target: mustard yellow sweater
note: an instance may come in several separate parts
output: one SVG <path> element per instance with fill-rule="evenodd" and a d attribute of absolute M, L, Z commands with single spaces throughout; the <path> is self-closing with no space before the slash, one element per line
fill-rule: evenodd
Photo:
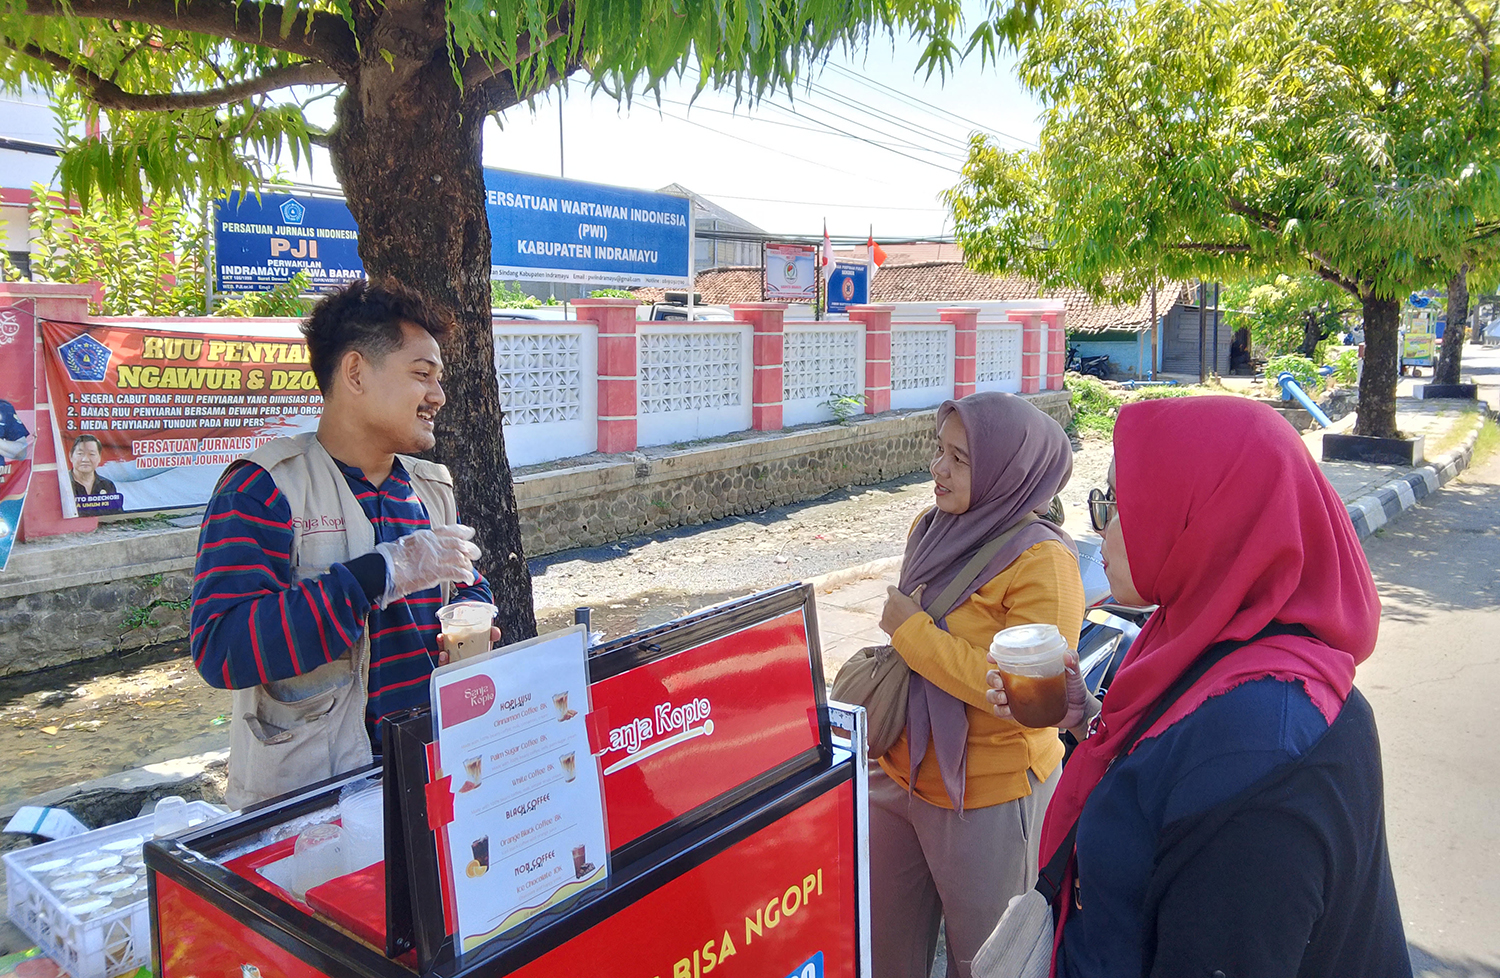
<path fill-rule="evenodd" d="M 911 616 L 890 639 L 912 670 L 966 704 L 969 725 L 964 808 L 989 807 L 1031 794 L 1026 770 L 1045 781 L 1061 762 L 1063 750 L 1055 728 L 1033 729 L 996 717 L 986 698 L 987 651 L 994 634 L 1007 627 L 1030 623 L 1056 624 L 1070 648 L 1076 649 L 1084 615 L 1084 593 L 1076 559 L 1062 542 L 1048 539 L 1031 547 L 947 616 L 948 631 L 942 630 L 925 611 Z M 917 772 L 915 795 L 935 806 L 953 808 L 942 781 L 934 748 L 930 746 Z M 909 787 L 910 751 L 905 732 L 878 763 L 901 787 Z"/>

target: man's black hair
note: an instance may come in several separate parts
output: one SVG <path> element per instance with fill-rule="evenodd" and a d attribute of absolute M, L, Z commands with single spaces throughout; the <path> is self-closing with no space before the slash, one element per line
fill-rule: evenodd
<path fill-rule="evenodd" d="M 102 444 L 98 438 L 90 434 L 84 434 L 76 437 L 70 449 L 70 453 L 76 450 L 79 445 L 85 442 L 93 442 L 99 449 L 102 454 Z"/>
<path fill-rule="evenodd" d="M 391 281 L 356 280 L 344 288 L 320 300 L 300 327 L 308 345 L 310 365 L 321 391 L 327 396 L 339 362 L 351 348 L 372 359 L 378 360 L 400 348 L 403 340 L 401 324 L 405 321 L 423 329 L 441 343 L 451 329 L 452 320 L 412 289 Z"/>

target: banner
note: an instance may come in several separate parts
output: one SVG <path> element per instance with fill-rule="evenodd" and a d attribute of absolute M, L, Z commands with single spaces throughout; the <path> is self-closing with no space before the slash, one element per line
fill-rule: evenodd
<path fill-rule="evenodd" d="M 845 314 L 850 305 L 860 305 L 868 303 L 869 285 L 869 265 L 865 262 L 844 261 L 840 259 L 829 279 L 827 307 L 828 314 Z"/>
<path fill-rule="evenodd" d="M 691 204 L 688 198 L 486 168 L 484 178 L 492 247 L 492 280 L 535 280 L 594 284 L 687 286 L 690 272 Z"/>
<path fill-rule="evenodd" d="M 6 566 L 18 530 L 31 476 L 36 427 L 35 392 L 36 377 L 34 299 L 24 299 L 0 308 L 0 571 Z"/>
<path fill-rule="evenodd" d="M 811 302 L 816 298 L 816 269 L 817 247 L 812 245 L 776 244 L 767 243 L 764 247 L 764 301 Z"/>
<path fill-rule="evenodd" d="M 265 291 L 290 280 L 297 272 L 308 272 L 313 291 L 330 291 L 365 275 L 358 252 L 357 225 L 342 199 L 262 192 L 259 197 L 236 192 L 215 204 L 214 233 L 218 288 L 222 292 Z"/>
<path fill-rule="evenodd" d="M 58 472 L 65 517 L 204 506 L 225 466 L 274 438 L 314 429 L 323 407 L 303 338 L 290 326 L 268 327 L 279 335 L 224 335 L 131 326 L 85 326 L 44 321 L 41 325 L 55 424 L 61 438 Z"/>

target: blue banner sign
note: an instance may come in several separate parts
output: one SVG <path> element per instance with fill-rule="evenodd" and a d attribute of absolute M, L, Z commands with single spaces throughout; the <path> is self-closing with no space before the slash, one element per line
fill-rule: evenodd
<path fill-rule="evenodd" d="M 485 169 L 484 178 L 492 245 L 492 279 L 535 280 L 628 286 L 643 285 L 687 285 L 690 270 L 691 206 L 688 198 L 501 170 Z"/>
<path fill-rule="evenodd" d="M 869 284 L 869 265 L 864 262 L 837 261 L 834 272 L 829 276 L 828 287 L 827 312 L 831 314 L 845 314 L 849 306 L 868 304 Z"/>
<path fill-rule="evenodd" d="M 237 193 L 215 203 L 215 252 L 218 286 L 221 292 L 266 291 L 289 280 L 299 272 L 307 271 L 314 291 L 330 291 L 364 275 L 357 245 L 357 226 L 344 201 L 332 198 L 270 193 L 257 196 Z"/>

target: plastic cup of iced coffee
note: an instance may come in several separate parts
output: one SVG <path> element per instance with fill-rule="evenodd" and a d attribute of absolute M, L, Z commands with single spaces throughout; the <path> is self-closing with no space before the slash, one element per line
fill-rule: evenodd
<path fill-rule="evenodd" d="M 485 653 L 491 650 L 490 638 L 493 621 L 498 609 L 490 603 L 471 601 L 462 601 L 448 604 L 439 609 L 437 613 L 450 661 L 457 661 Z"/>
<path fill-rule="evenodd" d="M 1055 726 L 1064 718 L 1067 710 L 1067 695 L 1064 657 L 1068 647 L 1056 626 L 1049 624 L 1028 624 L 1007 628 L 994 636 L 988 657 L 1001 675 L 1012 717 L 1022 725 L 1035 728 Z"/>

